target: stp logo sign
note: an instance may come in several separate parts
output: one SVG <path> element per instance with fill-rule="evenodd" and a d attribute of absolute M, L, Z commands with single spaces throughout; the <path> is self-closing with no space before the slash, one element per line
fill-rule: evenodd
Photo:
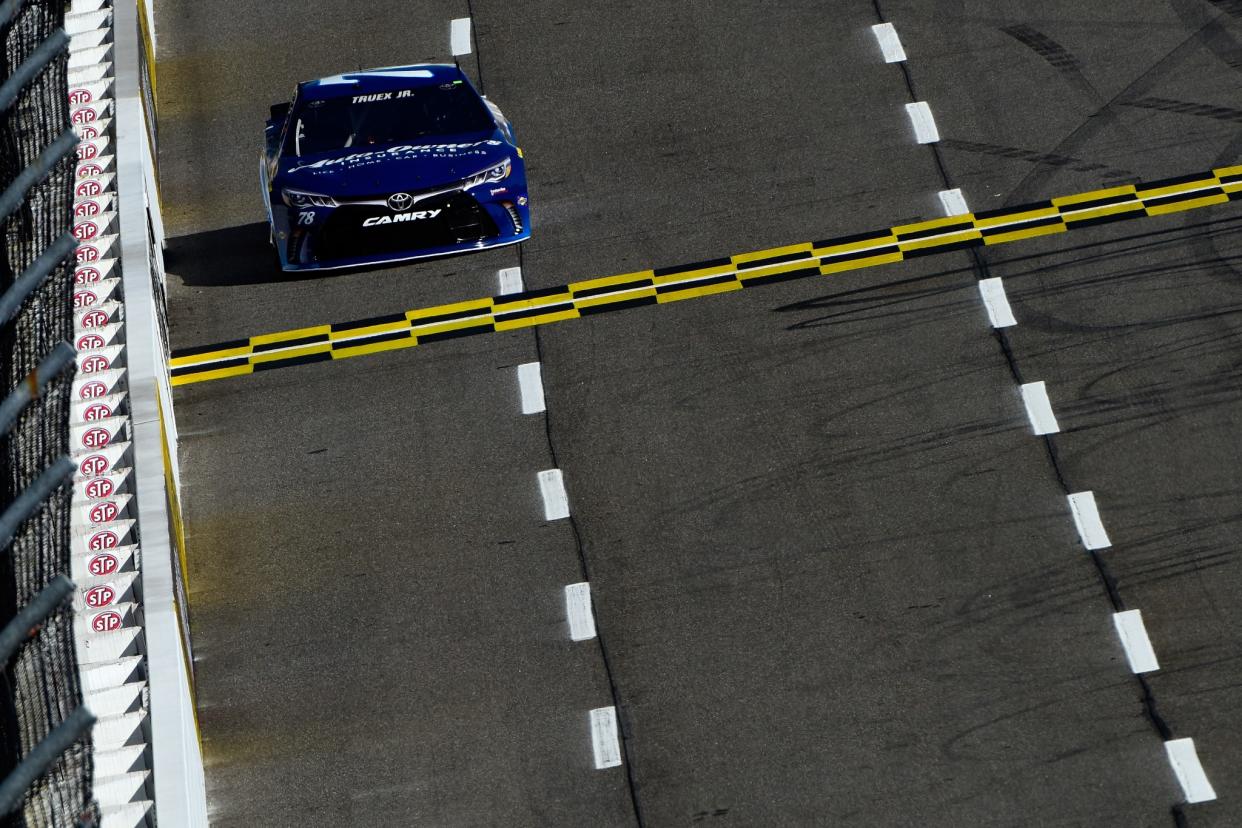
<path fill-rule="evenodd" d="M 85 408 L 83 412 L 83 419 L 88 422 L 100 420 L 114 415 L 110 407 L 102 403 L 93 403 Z"/>
<path fill-rule="evenodd" d="M 116 533 L 111 530 L 104 530 L 91 536 L 87 545 L 90 550 L 94 551 L 114 548 L 119 545 L 119 539 Z"/>
<path fill-rule="evenodd" d="M 77 340 L 76 347 L 79 351 L 91 350 L 104 347 L 104 340 L 101 335 L 93 333 L 89 333 L 82 336 Z"/>
<path fill-rule="evenodd" d="M 92 125 L 82 127 L 79 131 L 81 138 L 88 141 L 96 139 L 99 135 L 99 131 L 97 127 Z M 90 111 L 93 117 L 94 113 L 93 110 L 80 110 L 83 111 Z M 85 121 L 74 121 L 74 123 L 85 123 Z"/>
<path fill-rule="evenodd" d="M 99 380 L 92 380 L 81 386 L 79 394 L 80 399 L 90 399 L 100 397 L 106 395 L 107 391 L 106 384 Z"/>
<path fill-rule="evenodd" d="M 74 292 L 73 301 L 73 307 L 76 309 L 92 306 L 98 302 L 98 297 L 93 291 L 87 290 L 82 290 Z"/>
<path fill-rule="evenodd" d="M 78 263 L 89 262 L 93 262 L 99 260 L 99 251 L 94 245 L 79 245 L 76 251 L 75 258 Z M 76 235 L 76 227 L 75 229 L 75 237 Z"/>
<path fill-rule="evenodd" d="M 82 443 L 86 448 L 97 449 L 106 447 L 110 441 L 110 436 L 107 429 L 96 427 L 88 430 L 83 434 Z"/>
<path fill-rule="evenodd" d="M 70 105 L 79 106 L 90 103 L 94 98 L 90 90 L 83 88 L 76 88 L 69 91 L 68 96 L 68 101 Z"/>
<path fill-rule="evenodd" d="M 110 553 L 102 553 L 89 558 L 87 562 L 87 568 L 90 573 L 95 576 L 106 576 L 116 572 L 119 568 L 119 559 L 114 555 Z"/>
<path fill-rule="evenodd" d="M 88 606 L 94 608 L 99 608 L 107 606 L 115 602 L 117 595 L 115 589 L 108 585 L 100 585 L 91 588 L 84 593 L 84 603 Z"/>
<path fill-rule="evenodd" d="M 100 232 L 97 223 L 85 221 L 75 225 L 73 229 L 74 236 L 80 241 L 91 240 L 96 238 Z"/>
<path fill-rule="evenodd" d="M 96 454 L 85 458 L 80 462 L 79 469 L 83 476 L 90 477 L 95 477 L 103 474 L 107 472 L 109 468 L 109 460 L 103 455 Z"/>
<path fill-rule="evenodd" d="M 90 521 L 94 524 L 98 524 L 110 522 L 116 518 L 119 513 L 119 508 L 113 501 L 105 501 L 96 504 L 90 509 L 89 514 Z"/>
<path fill-rule="evenodd" d="M 75 283 L 80 284 L 90 284 L 98 282 L 102 280 L 102 274 L 100 270 L 92 266 L 78 267 L 74 276 Z"/>
<path fill-rule="evenodd" d="M 101 498 L 110 496 L 114 490 L 114 484 L 112 480 L 106 477 L 102 477 L 86 481 L 84 488 L 84 492 L 88 498 Z"/>
<path fill-rule="evenodd" d="M 75 195 L 82 197 L 91 197 L 99 195 L 102 191 L 102 185 L 97 179 L 88 179 L 79 182 L 75 188 Z"/>
<path fill-rule="evenodd" d="M 83 314 L 80 325 L 84 328 L 92 328 L 101 327 L 107 324 L 108 320 L 108 313 L 102 310 L 93 310 Z"/>
<path fill-rule="evenodd" d="M 74 214 L 78 217 L 97 216 L 101 211 L 99 203 L 93 200 L 84 200 L 74 204 Z M 95 180 L 91 180 L 83 183 L 97 183 Z"/>
<path fill-rule="evenodd" d="M 122 618 L 119 612 L 111 610 L 92 616 L 91 627 L 93 631 L 99 633 L 113 631 L 120 629 L 122 625 Z"/>
<path fill-rule="evenodd" d="M 92 354 L 82 359 L 81 366 L 82 373 L 93 373 L 106 370 L 111 367 L 108 359 L 101 354 Z"/>
<path fill-rule="evenodd" d="M 79 159 L 88 160 L 95 159 L 98 155 L 98 146 L 90 142 L 81 142 L 77 148 L 77 154 Z"/>
<path fill-rule="evenodd" d="M 78 179 L 89 178 L 101 175 L 103 171 L 102 167 L 98 163 L 89 162 L 78 165 Z"/>
<path fill-rule="evenodd" d="M 94 108 L 85 107 L 74 111 L 71 113 L 71 121 L 75 124 L 81 124 L 93 122 L 97 119 L 98 115 Z M 95 137 L 93 134 L 91 137 Z"/>

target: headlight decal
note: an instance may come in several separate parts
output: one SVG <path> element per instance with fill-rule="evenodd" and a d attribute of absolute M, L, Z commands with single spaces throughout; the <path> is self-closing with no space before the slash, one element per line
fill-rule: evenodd
<path fill-rule="evenodd" d="M 311 207 L 326 207 L 330 208 L 338 206 L 336 200 L 330 196 L 322 194 L 285 188 L 281 190 L 281 199 L 287 206 L 299 209 Z"/>
<path fill-rule="evenodd" d="M 463 184 L 462 190 L 469 190 L 477 186 L 484 184 L 498 182 L 509 176 L 512 170 L 512 161 L 511 157 L 506 157 L 503 161 L 466 178 Z"/>

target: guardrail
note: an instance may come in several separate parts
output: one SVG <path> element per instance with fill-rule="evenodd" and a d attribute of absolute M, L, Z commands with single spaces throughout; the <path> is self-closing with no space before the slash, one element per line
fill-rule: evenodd
<path fill-rule="evenodd" d="M 72 333 L 71 284 L 73 156 L 78 139 L 71 129 L 65 95 L 69 39 L 63 28 L 64 0 L 37 3 L 6 0 L 0 6 L 0 223 L 5 242 L 0 262 L 0 374 L 6 394 L 0 405 L 0 613 L 6 623 L 0 634 L 0 769 L 0 817 L 9 825 L 94 825 L 102 814 L 94 800 L 92 729 L 95 717 L 83 704 L 75 642 L 76 617 L 70 599 L 77 587 L 64 575 L 71 568 L 72 496 L 67 483 L 76 467 L 70 457 L 70 396 L 76 352 L 67 342 Z"/>
<path fill-rule="evenodd" d="M 0 28 L 12 66 L 2 66 L 3 147 L 16 147 L 16 159 L 0 155 L 0 172 L 10 184 L 0 198 L 7 250 L 0 264 L 0 323 L 4 323 L 4 381 L 13 391 L 0 407 L 5 469 L 0 535 L 11 556 L 0 564 L 0 618 L 14 617 L 0 634 L 0 657 L 13 648 L 12 674 L 12 709 L 0 722 L 0 819 L 16 808 L 12 824 L 106 826 L 207 825 L 202 766 L 195 719 L 171 392 L 168 375 L 160 223 L 154 154 L 154 74 L 151 18 L 146 8 L 129 0 L 2 0 Z"/>

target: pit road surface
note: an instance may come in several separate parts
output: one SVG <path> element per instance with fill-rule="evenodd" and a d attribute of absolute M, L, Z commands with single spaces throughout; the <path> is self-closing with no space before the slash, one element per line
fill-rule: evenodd
<path fill-rule="evenodd" d="M 1238 207 L 1229 205 L 738 294 L 184 388 L 177 391 L 199 707 L 213 825 L 1165 825 L 1242 824 L 1242 611 L 1237 609 L 1242 281 Z M 530 288 L 943 216 L 940 191 L 958 188 L 973 211 L 1237 163 L 1242 23 L 1230 2 L 968 3 L 934 14 L 915 2 L 682 4 L 634 3 L 598 10 L 558 1 L 523 10 L 497 2 L 159 4 L 160 155 L 175 348 L 493 294 L 498 269 L 520 265 Z M 450 20 L 472 16 L 476 43 L 462 64 L 514 121 L 528 159 L 535 237 L 520 249 L 317 279 L 271 273 L 255 166 L 265 113 L 301 80 L 359 67 L 449 59 Z M 1191 736 L 1218 799 L 1188 806 L 1161 742 Z M 1112 624 L 1116 609 L 1141 609 L 1161 669 L 1136 679 Z M 616 704 L 624 738 L 622 766 L 596 770 L 587 711 Z M 570 641 L 562 589 L 589 579 L 599 638 Z M 1084 551 L 1066 500 L 1092 490 L 1112 547 Z M 1018 385 L 1044 380 L 1061 432 L 1033 435 Z M 541 361 L 547 414 L 522 415 L 516 365 Z M 1018 325 L 994 331 L 976 283 L 1000 276 Z M 536 473 L 561 469 L 572 517 L 546 521 Z M 920 146 L 904 105 L 927 101 L 941 140 Z M 892 21 L 909 60 L 886 64 L 870 26 Z"/>

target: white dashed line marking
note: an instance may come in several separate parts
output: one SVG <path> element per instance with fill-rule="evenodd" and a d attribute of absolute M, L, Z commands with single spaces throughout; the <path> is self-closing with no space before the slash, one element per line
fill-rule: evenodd
<path fill-rule="evenodd" d="M 592 608 L 589 582 L 581 582 L 565 586 L 565 594 L 566 610 L 571 640 L 576 642 L 596 638 L 596 631 Z"/>
<path fill-rule="evenodd" d="M 542 381 L 540 362 L 525 363 L 518 366 L 518 377 L 521 399 L 521 409 L 523 414 L 532 414 L 541 413 L 546 410 Z"/>
<path fill-rule="evenodd" d="M 472 50 L 471 43 L 471 18 L 458 18 L 451 21 L 451 50 L 454 57 L 470 54 Z"/>
<path fill-rule="evenodd" d="M 1114 613 L 1114 623 L 1132 671 L 1137 674 L 1159 670 L 1159 664 L 1143 622 L 1140 609 Z"/>
<path fill-rule="evenodd" d="M 538 479 L 544 504 L 545 520 L 550 521 L 567 518 L 570 514 L 568 501 L 561 470 L 557 469 L 550 469 L 538 473 Z"/>
<path fill-rule="evenodd" d="M 951 216 L 964 215 L 970 212 L 963 194 L 959 188 L 944 190 L 937 193 L 946 216 Z"/>
<path fill-rule="evenodd" d="M 921 144 L 936 143 L 940 138 L 930 107 L 927 102 L 920 101 L 915 103 L 909 103 L 905 105 L 906 111 L 914 127 L 917 142 Z"/>
<path fill-rule="evenodd" d="M 619 742 L 615 707 L 604 707 L 590 710 L 590 723 L 595 765 L 596 770 L 619 766 L 622 762 Z"/>
<path fill-rule="evenodd" d="M 502 295 L 518 293 L 524 290 L 524 285 L 522 277 L 522 272 L 520 267 L 511 267 L 498 270 L 499 294 Z"/>
<path fill-rule="evenodd" d="M 1111 547 L 1111 542 L 1102 524 L 1092 490 L 1070 494 L 1068 498 L 1074 521 L 1083 544 L 1088 550 L 1093 550 Z"/>
<path fill-rule="evenodd" d="M 989 316 L 992 327 L 1001 328 L 1013 326 L 1017 324 L 1006 295 L 1002 279 L 997 277 L 980 280 L 979 289 Z"/>
<path fill-rule="evenodd" d="M 1050 434 L 1059 432 L 1060 428 L 1054 413 L 1049 399 L 1044 381 L 1022 384 L 1020 389 L 1029 420 L 1036 435 Z"/>
<path fill-rule="evenodd" d="M 1165 741 L 1166 753 L 1185 795 L 1186 803 L 1194 803 L 1215 800 L 1217 795 L 1208 780 L 1197 755 L 1193 739 L 1187 738 Z"/>
<path fill-rule="evenodd" d="M 871 29 L 879 44 L 886 63 L 892 63 L 905 61 L 907 57 L 895 28 L 892 23 L 872 25 Z"/>

